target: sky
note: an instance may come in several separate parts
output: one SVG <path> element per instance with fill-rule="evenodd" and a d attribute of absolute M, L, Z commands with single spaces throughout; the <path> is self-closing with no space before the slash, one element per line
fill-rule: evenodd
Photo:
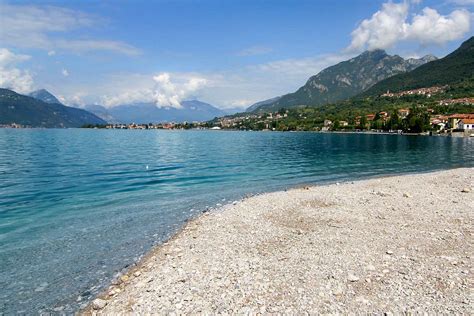
<path fill-rule="evenodd" d="M 452 51 L 473 34 L 474 0 L 409 0 L 393 1 L 361 0 L 307 0 L 176 0 L 94 1 L 90 0 L 46 1 L 0 1 L 0 87 L 9 88 L 24 94 L 43 87 L 56 95 L 63 103 L 70 105 L 100 104 L 107 107 L 144 102 L 153 102 L 159 106 L 180 107 L 183 100 L 197 99 L 227 110 L 243 109 L 256 102 L 294 91 L 322 69 L 355 56 L 366 50 L 384 49 L 390 54 L 397 54 L 403 57 L 420 57 L 430 53 L 440 58 Z"/>

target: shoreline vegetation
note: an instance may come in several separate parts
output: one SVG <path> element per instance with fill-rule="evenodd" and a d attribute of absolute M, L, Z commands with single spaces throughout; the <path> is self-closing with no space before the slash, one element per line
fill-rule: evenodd
<path fill-rule="evenodd" d="M 188 222 L 172 239 L 150 251 L 139 264 L 117 279 L 81 313 L 85 315 L 94 314 L 151 313 L 161 314 L 230 313 L 289 313 L 314 312 L 327 313 L 376 312 L 471 313 L 474 303 L 469 293 L 472 286 L 473 261 L 474 167 L 418 174 L 413 174 L 309 187 L 305 186 L 285 191 L 262 194 L 231 203 Z"/>

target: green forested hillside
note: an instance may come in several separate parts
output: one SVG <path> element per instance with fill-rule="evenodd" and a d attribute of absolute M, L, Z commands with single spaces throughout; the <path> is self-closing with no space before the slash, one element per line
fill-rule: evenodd
<path fill-rule="evenodd" d="M 32 97 L 22 95 L 7 89 L 0 89 L 0 125 L 6 125 L 14 123 L 34 127 L 80 127 L 86 124 L 105 124 L 106 122 L 93 114 L 81 109 L 74 108 L 65 106 L 61 104 L 50 104 L 36 99 Z"/>

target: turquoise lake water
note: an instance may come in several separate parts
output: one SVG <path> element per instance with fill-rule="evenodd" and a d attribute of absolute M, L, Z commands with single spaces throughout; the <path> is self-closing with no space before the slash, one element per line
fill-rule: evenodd
<path fill-rule="evenodd" d="M 375 176 L 427 171 L 461 167 L 474 167 L 474 139 L 462 138 L 379 135 L 259 132 L 92 130 L 81 129 L 33 130 L 0 129 L 0 313 L 31 312 L 60 310 L 67 312 L 76 311 L 123 269 L 132 264 L 151 247 L 170 237 L 186 220 L 219 203 L 223 204 L 240 198 L 247 194 L 279 190 L 302 184 L 313 184 L 361 179 Z"/>

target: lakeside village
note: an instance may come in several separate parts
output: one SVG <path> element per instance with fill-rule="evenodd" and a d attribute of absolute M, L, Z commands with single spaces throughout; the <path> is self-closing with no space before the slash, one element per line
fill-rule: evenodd
<path fill-rule="evenodd" d="M 458 113 L 447 115 L 430 115 L 434 109 L 426 109 L 426 113 L 421 113 L 425 120 L 416 118 L 413 114 L 414 119 L 411 125 L 410 122 L 412 109 L 404 108 L 397 110 L 391 114 L 384 111 L 367 114 L 363 116 L 357 116 L 353 119 L 337 120 L 324 119 L 321 126 L 316 126 L 311 130 L 324 132 L 337 131 L 369 131 L 373 132 L 408 133 L 421 133 L 434 132 L 438 134 L 449 134 L 455 136 L 469 136 L 474 133 L 474 113 L 470 113 L 464 114 Z M 289 110 L 284 110 L 273 113 L 255 114 L 249 114 L 228 118 L 219 119 L 217 126 L 221 129 L 242 129 L 246 130 L 248 125 L 254 125 L 254 130 L 273 131 L 277 130 L 278 122 L 283 121 L 289 117 Z M 305 119 L 304 115 L 300 114 L 298 116 Z M 298 128 L 294 130 L 307 130 Z M 474 103 L 474 97 L 470 102 Z M 429 128 L 425 127 L 429 124 Z"/>
<path fill-rule="evenodd" d="M 372 101 L 361 101 L 360 108 L 354 108 L 354 102 L 347 104 L 328 105 L 319 107 L 310 107 L 306 106 L 292 109 L 281 109 L 275 112 L 263 113 L 245 113 L 219 118 L 213 121 L 214 125 L 222 129 L 284 131 L 359 132 L 436 135 L 455 136 L 474 136 L 474 97 L 443 98 L 450 86 L 436 86 L 392 93 L 388 91 Z M 386 108 L 386 110 L 378 111 L 374 109 Z"/>

